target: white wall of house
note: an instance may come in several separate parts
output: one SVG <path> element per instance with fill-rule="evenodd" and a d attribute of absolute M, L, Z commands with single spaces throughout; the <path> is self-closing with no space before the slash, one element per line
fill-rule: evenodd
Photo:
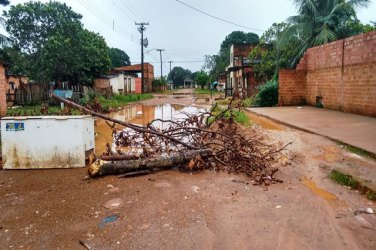
<path fill-rule="evenodd" d="M 113 93 L 118 94 L 128 94 L 135 93 L 136 89 L 136 85 L 135 76 L 131 75 L 126 75 L 122 73 L 115 76 L 113 76 L 110 80 L 110 84 L 112 87 Z"/>
<path fill-rule="evenodd" d="M 135 93 L 136 88 L 135 85 L 135 76 L 131 75 L 124 75 L 124 93 L 128 94 Z"/>
<path fill-rule="evenodd" d="M 124 75 L 122 74 L 118 74 L 120 75 L 115 76 L 110 79 L 110 84 L 112 87 L 113 93 L 117 94 L 122 93 L 123 93 L 124 89 Z"/>

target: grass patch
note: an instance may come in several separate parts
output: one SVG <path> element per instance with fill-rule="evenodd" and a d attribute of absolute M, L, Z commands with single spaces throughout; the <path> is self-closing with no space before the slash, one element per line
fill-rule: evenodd
<path fill-rule="evenodd" d="M 227 111 L 224 115 L 224 117 L 228 119 L 231 117 L 233 117 L 234 121 L 241 124 L 245 126 L 249 126 L 251 123 L 250 119 L 249 118 L 245 112 L 240 110 L 229 110 L 231 111 Z M 218 106 L 217 105 L 214 111 L 213 109 L 213 115 L 216 116 L 217 116 L 224 110 Z M 213 122 L 214 118 L 215 117 L 210 117 L 208 121 L 208 123 L 209 123 Z"/>
<path fill-rule="evenodd" d="M 12 108 L 7 109 L 7 116 L 43 116 L 42 111 L 41 113 L 42 106 L 40 105 L 27 105 L 29 106 L 24 106 L 20 107 Z M 62 111 L 60 106 L 48 106 L 48 115 L 61 115 Z M 75 109 L 71 111 L 73 116 L 74 115 L 79 115 L 81 114 L 79 110 Z"/>
<path fill-rule="evenodd" d="M 368 192 L 367 190 L 366 196 L 369 200 L 376 201 L 376 192 L 371 190 L 369 190 Z"/>
<path fill-rule="evenodd" d="M 370 158 L 372 158 L 376 159 L 376 156 L 370 153 L 363 149 L 353 146 L 349 145 L 345 145 L 341 143 L 338 143 L 338 144 L 349 152 L 353 153 L 354 154 Z"/>
<path fill-rule="evenodd" d="M 332 170 L 329 177 L 333 180 L 342 185 L 348 186 L 352 188 L 353 189 L 357 189 L 359 186 L 359 182 L 352 177 L 351 175 L 347 175 L 340 172 L 336 170 Z"/>
<path fill-rule="evenodd" d="M 254 106 L 255 100 L 255 98 L 253 97 L 249 97 L 245 99 L 240 100 L 244 103 L 243 104 L 242 106 L 246 108 Z M 218 105 L 227 106 L 230 104 L 231 98 L 226 98 L 228 99 L 220 100 L 216 101 L 216 102 Z M 232 102 L 235 106 L 238 102 L 239 104 L 239 100 L 235 100 Z"/>
<path fill-rule="evenodd" d="M 194 92 L 196 94 L 202 95 L 203 94 L 211 94 L 211 90 L 209 89 L 195 89 Z M 213 89 L 212 92 L 213 94 L 218 93 L 217 89 Z"/>
<path fill-rule="evenodd" d="M 350 175 L 345 174 L 337 170 L 332 170 L 329 176 L 332 180 L 342 185 L 348 186 L 352 189 L 354 189 L 358 190 L 367 197 L 367 199 L 374 201 L 376 201 L 376 192 L 373 190 L 362 184 Z"/>
<path fill-rule="evenodd" d="M 106 109 L 111 108 L 109 107 L 116 108 L 121 107 L 131 102 L 136 102 L 153 98 L 153 95 L 151 94 L 141 94 L 125 95 L 115 94 L 111 99 L 107 99 L 103 97 L 100 97 L 97 99 L 100 104 Z"/>

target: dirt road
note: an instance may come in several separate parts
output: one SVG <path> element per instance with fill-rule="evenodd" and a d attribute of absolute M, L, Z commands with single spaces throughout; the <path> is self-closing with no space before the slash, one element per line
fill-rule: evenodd
<path fill-rule="evenodd" d="M 376 205 L 354 191 L 336 184 L 327 178 L 328 172 L 334 164 L 356 164 L 364 166 L 364 169 L 376 167 L 375 161 L 351 155 L 332 142 L 322 137 L 293 130 L 254 116 L 256 130 L 271 138 L 270 142 L 282 144 L 295 141 L 286 154 L 289 159 L 285 161 L 278 176 L 285 182 L 271 186 L 267 191 L 250 183 L 245 176 L 207 171 L 193 174 L 170 171 L 129 179 L 119 179 L 112 176 L 91 180 L 84 179 L 87 169 L 12 171 L 0 171 L 0 240 L 2 249 L 86 249 L 79 243 L 80 239 L 93 249 L 376 249 L 376 215 L 362 214 L 354 215 L 354 211 L 369 207 L 376 210 Z M 107 208 L 112 198 L 114 207 Z"/>

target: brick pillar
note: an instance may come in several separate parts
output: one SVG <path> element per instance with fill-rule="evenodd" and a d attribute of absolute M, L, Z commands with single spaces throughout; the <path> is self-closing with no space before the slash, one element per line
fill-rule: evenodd
<path fill-rule="evenodd" d="M 0 62 L 0 116 L 5 116 L 6 114 L 7 107 L 6 98 L 6 81 L 4 65 Z"/>

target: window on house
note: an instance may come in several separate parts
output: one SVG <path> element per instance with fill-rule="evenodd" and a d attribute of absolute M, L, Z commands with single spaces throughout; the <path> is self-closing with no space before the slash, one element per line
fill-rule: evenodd
<path fill-rule="evenodd" d="M 14 82 L 9 82 L 9 88 L 10 90 L 14 90 L 15 89 L 15 85 Z"/>

